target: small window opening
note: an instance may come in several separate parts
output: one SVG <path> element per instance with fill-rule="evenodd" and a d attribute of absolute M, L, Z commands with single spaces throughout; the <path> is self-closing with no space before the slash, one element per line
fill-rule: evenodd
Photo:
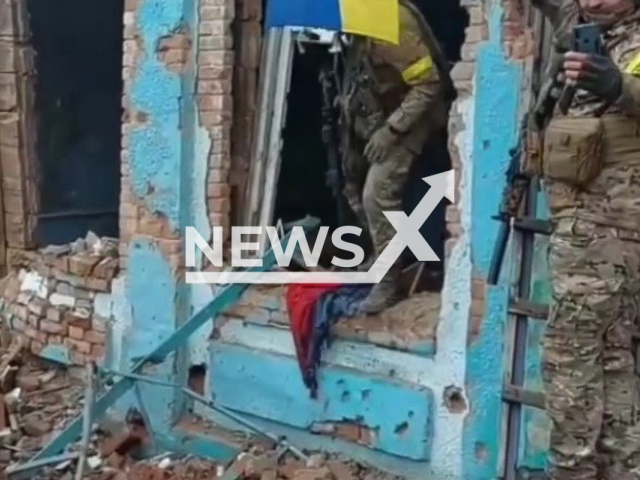
<path fill-rule="evenodd" d="M 27 0 L 37 76 L 35 90 L 35 104 L 37 123 L 37 142 L 36 147 L 39 177 L 40 210 L 37 223 L 36 242 L 38 246 L 66 243 L 85 236 L 90 230 L 101 236 L 117 237 L 120 188 L 120 138 L 122 110 L 121 104 L 122 88 L 123 0 L 61 0 L 53 2 L 49 0 Z"/>

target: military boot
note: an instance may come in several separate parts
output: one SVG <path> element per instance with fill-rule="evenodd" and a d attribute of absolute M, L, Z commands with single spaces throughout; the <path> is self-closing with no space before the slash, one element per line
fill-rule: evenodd
<path fill-rule="evenodd" d="M 401 300 L 401 296 L 398 289 L 401 271 L 400 266 L 393 266 L 385 276 L 380 283 L 374 285 L 371 291 L 362 303 L 360 308 L 363 313 L 369 315 L 375 315 L 393 306 Z"/>

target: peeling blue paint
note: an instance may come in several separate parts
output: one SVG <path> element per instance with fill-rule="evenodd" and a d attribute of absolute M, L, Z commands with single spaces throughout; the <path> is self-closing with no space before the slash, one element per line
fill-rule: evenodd
<path fill-rule="evenodd" d="M 197 0 L 142 0 L 136 15 L 141 57 L 134 71 L 130 96 L 132 115 L 140 120 L 132 126 L 130 137 L 130 179 L 133 192 L 143 203 L 147 210 L 166 218 L 170 228 L 176 232 L 193 221 L 193 147 L 195 115 L 195 75 L 192 61 L 188 72 L 182 74 L 168 70 L 157 55 L 157 46 L 162 37 L 170 35 L 183 26 L 190 33 L 196 32 Z M 131 308 L 130 333 L 121 348 L 121 354 L 129 362 L 146 354 L 172 333 L 181 320 L 189 315 L 189 292 L 185 284 L 177 284 L 171 264 L 154 243 L 134 237 L 131 242 L 125 293 Z M 174 392 L 151 385 L 140 385 L 147 409 L 153 413 L 154 429 L 164 432 L 169 430 L 179 396 Z M 161 364 L 152 368 L 154 375 L 167 381 L 176 382 L 176 360 L 173 355 Z M 130 395 L 126 401 L 133 403 Z"/>
<path fill-rule="evenodd" d="M 51 344 L 45 346 L 39 355 L 42 358 L 53 362 L 58 363 L 65 365 L 72 365 L 69 352 L 66 346 L 59 345 L 55 345 Z"/>
<path fill-rule="evenodd" d="M 222 344 L 214 344 L 212 350 L 212 369 L 211 382 L 216 388 L 216 400 L 222 406 L 307 430 L 316 423 L 349 421 L 361 423 L 377 432 L 373 447 L 388 453 L 415 460 L 430 460 L 433 416 L 433 395 L 430 389 L 397 381 L 390 377 L 369 375 L 365 373 L 327 366 L 318 373 L 318 399 L 311 399 L 301 380 L 299 368 L 295 359 L 263 351 Z"/>
<path fill-rule="evenodd" d="M 497 213 L 509 160 L 508 152 L 517 139 L 522 73 L 520 66 L 508 60 L 503 47 L 502 27 L 503 9 L 501 2 L 493 0 L 489 2 L 489 40 L 478 49 L 475 93 L 476 91 L 472 169 L 472 259 L 475 272 L 486 277 L 499 224 L 490 217 Z M 478 338 L 469 348 L 467 354 L 467 385 L 470 402 L 470 413 L 466 420 L 463 443 L 464 447 L 463 462 L 464 478 L 471 480 L 492 480 L 498 477 L 501 467 L 499 463 L 504 440 L 504 426 L 502 421 L 503 403 L 501 397 L 504 367 L 503 353 L 509 293 L 506 284 L 489 289 L 487 300 L 487 310 Z M 504 272 L 510 271 L 508 258 L 504 266 Z"/>
<path fill-rule="evenodd" d="M 127 279 L 127 293 L 132 312 L 132 331 L 127 346 L 131 362 L 149 354 L 164 340 L 172 334 L 175 328 L 176 304 L 176 288 L 171 267 L 158 248 L 152 241 L 143 239 L 134 239 L 130 245 L 128 269 L 130 273 Z M 148 410 L 153 412 L 154 429 L 164 431 L 172 422 L 167 408 L 173 402 L 172 392 L 153 385 L 139 384 Z M 154 373 L 146 372 L 144 373 L 169 382 L 174 381 L 172 356 L 161 364 L 150 368 Z"/>
<path fill-rule="evenodd" d="M 131 92 L 131 104 L 134 110 L 146 114 L 146 121 L 135 126 L 131 133 L 130 145 L 131 153 L 131 179 L 133 191 L 144 203 L 149 211 L 159 213 L 167 218 L 174 229 L 179 228 L 179 206 L 181 171 L 181 132 L 180 128 L 181 84 L 180 76 L 166 69 L 156 54 L 157 45 L 161 37 L 168 35 L 181 24 L 183 16 L 183 1 L 152 0 L 144 0 L 138 9 L 137 26 L 140 36 L 142 58 L 136 69 L 136 73 Z"/>

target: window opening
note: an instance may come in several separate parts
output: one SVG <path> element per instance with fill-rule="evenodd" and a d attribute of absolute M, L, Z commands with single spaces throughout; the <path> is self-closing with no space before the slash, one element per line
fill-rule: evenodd
<path fill-rule="evenodd" d="M 35 104 L 37 124 L 37 163 L 39 172 L 38 185 L 41 200 L 36 235 L 37 246 L 66 243 L 85 236 L 90 230 L 101 236 L 117 237 L 120 188 L 120 135 L 122 111 L 121 103 L 122 89 L 123 0 L 99 0 L 88 2 L 81 0 L 27 0 L 37 76 L 35 90 Z"/>

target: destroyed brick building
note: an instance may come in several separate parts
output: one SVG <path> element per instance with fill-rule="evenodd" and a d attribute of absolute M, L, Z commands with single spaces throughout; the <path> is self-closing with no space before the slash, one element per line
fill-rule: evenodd
<path fill-rule="evenodd" d="M 544 255 L 546 238 L 514 234 L 501 283 L 490 287 L 485 282 L 498 225 L 491 217 L 497 212 L 511 148 L 516 143 L 520 116 L 528 108 L 544 58 L 540 56 L 548 32 L 526 2 L 490 0 L 453 2 L 415 1 L 432 23 L 450 62 L 458 96 L 451 110 L 448 136 L 440 146 L 439 162 L 421 162 L 406 200 L 409 213 L 427 188 L 420 178 L 453 168 L 456 175 L 455 203 L 440 206 L 422 230 L 444 262 L 416 283 L 418 268 L 407 271 L 408 299 L 377 317 L 339 321 L 318 375 L 319 398 L 311 398 L 300 377 L 283 286 L 252 286 L 236 291 L 185 283 L 184 231 L 188 225 L 209 233 L 214 226 L 273 225 L 310 215 L 335 226 L 335 202 L 324 182 L 326 163 L 321 144 L 319 66 L 327 60 L 329 45 L 320 31 L 291 28 L 264 30 L 265 2 L 258 0 L 0 0 L 0 163 L 2 167 L 0 241 L 2 317 L 5 326 L 22 338 L 32 354 L 70 366 L 95 360 L 106 370 L 125 373 L 168 343 L 160 362 L 133 372 L 184 386 L 304 449 L 338 452 L 409 479 L 494 479 L 522 468 L 539 469 L 544 464 L 547 439 L 546 417 L 540 409 L 539 339 L 548 294 Z M 227 432 L 245 427 L 167 386 L 139 383 L 154 432 L 181 439 L 188 435 L 209 440 L 206 452 L 224 462 L 237 453 L 237 447 L 184 426 L 211 424 Z M 124 387 L 109 415 L 123 415 L 137 398 Z M 224 296 L 194 332 L 181 328 L 219 296 Z M 544 216 L 544 202 L 529 201 L 529 216 Z"/>

